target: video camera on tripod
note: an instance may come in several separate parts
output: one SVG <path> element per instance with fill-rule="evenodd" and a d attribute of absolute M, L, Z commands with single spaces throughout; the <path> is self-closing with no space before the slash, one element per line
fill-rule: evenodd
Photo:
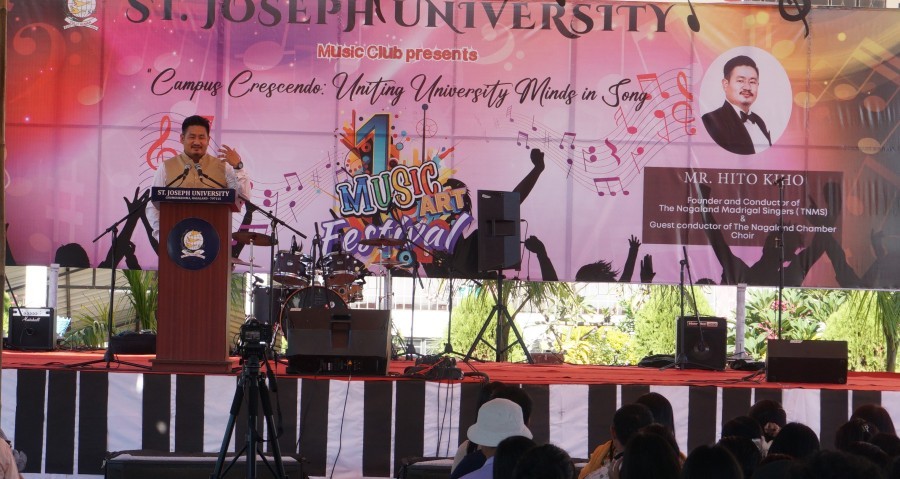
<path fill-rule="evenodd" d="M 251 317 L 241 325 L 239 333 L 239 343 L 237 349 L 238 353 L 242 359 L 247 359 L 251 356 L 262 357 L 272 341 L 273 337 L 273 327 L 269 324 L 260 322 L 255 318 Z"/>

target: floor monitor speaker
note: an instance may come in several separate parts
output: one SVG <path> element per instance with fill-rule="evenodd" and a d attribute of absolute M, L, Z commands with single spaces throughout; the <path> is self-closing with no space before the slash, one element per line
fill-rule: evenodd
<path fill-rule="evenodd" d="M 797 383 L 846 384 L 847 380 L 848 360 L 848 345 L 846 341 L 808 340 L 810 341 L 768 339 L 768 345 L 766 378 L 767 382 Z"/>
<path fill-rule="evenodd" d="M 359 310 L 304 309 L 289 311 L 290 326 L 286 334 L 288 345 L 286 356 L 288 360 L 287 372 L 295 374 L 342 375 L 378 375 L 383 376 L 387 374 L 391 353 L 390 310 Z"/>

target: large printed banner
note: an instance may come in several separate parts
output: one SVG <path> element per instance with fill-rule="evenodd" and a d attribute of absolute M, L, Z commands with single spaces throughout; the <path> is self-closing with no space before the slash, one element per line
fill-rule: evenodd
<path fill-rule="evenodd" d="M 498 244 L 496 222 L 479 224 L 478 191 L 519 192 L 522 246 L 519 279 L 679 283 L 685 262 L 694 283 L 777 285 L 783 266 L 785 286 L 900 288 L 900 57 L 900 11 L 811 9 L 785 2 L 780 6 L 579 1 L 291 0 L 28 0 L 12 0 L 9 14 L 6 184 L 9 252 L 14 263 L 155 269 L 156 243 L 141 205 L 162 162 L 182 152 L 181 121 L 197 114 L 212 120 L 210 153 L 227 144 L 239 152 L 253 183 L 250 201 L 234 218 L 235 228 L 271 235 L 269 212 L 303 235 L 277 224 L 275 253 L 289 249 L 294 238 L 307 255 L 320 237 L 328 271 L 380 274 L 385 261 L 417 263 L 423 276 L 478 276 L 478 249 Z M 270 250 L 236 243 L 231 253 L 267 265 Z M 131 209 L 137 212 L 117 225 L 118 248 L 113 252 L 110 234 L 93 241 Z M 380 238 L 401 239 L 403 246 L 379 248 L 363 241 Z"/>

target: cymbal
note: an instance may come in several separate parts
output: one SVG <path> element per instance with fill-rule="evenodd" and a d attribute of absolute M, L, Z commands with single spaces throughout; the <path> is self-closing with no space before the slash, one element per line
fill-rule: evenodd
<path fill-rule="evenodd" d="M 274 242 L 271 236 L 255 232 L 247 231 L 239 231 L 232 234 L 233 239 L 239 243 L 246 244 L 252 244 L 258 246 L 272 246 Z"/>
<path fill-rule="evenodd" d="M 381 266 L 388 267 L 405 266 L 407 264 L 406 263 L 396 260 L 386 260 L 378 262 L 373 263 L 373 264 Z"/>
<path fill-rule="evenodd" d="M 239 258 L 232 258 L 231 261 L 233 265 L 239 265 L 258 268 L 262 266 L 258 265 L 242 260 Z"/>
<path fill-rule="evenodd" d="M 370 238 L 359 241 L 360 244 L 368 246 L 387 247 L 395 247 L 403 245 L 404 241 L 399 239 L 393 238 L 388 238 L 383 237 L 379 238 Z"/>

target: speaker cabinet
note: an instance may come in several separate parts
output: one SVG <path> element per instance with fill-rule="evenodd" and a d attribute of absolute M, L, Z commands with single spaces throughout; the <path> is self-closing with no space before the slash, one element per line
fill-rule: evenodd
<path fill-rule="evenodd" d="M 12 348 L 23 350 L 55 350 L 56 326 L 56 316 L 53 308 L 19 308 L 11 307 L 9 311 L 10 315 L 9 342 Z"/>
<path fill-rule="evenodd" d="M 516 192 L 477 190 L 478 229 L 479 233 L 477 245 L 478 253 L 478 271 L 483 272 L 505 269 L 519 269 L 520 263 L 520 194 Z"/>
<path fill-rule="evenodd" d="M 156 353 L 156 334 L 149 333 L 124 332 L 110 338 L 109 349 L 112 354 L 123 354 L 148 355 Z"/>
<path fill-rule="evenodd" d="M 209 479 L 216 466 L 217 456 L 209 453 L 184 454 L 148 451 L 116 451 L 105 461 L 106 479 Z M 296 458 L 282 455 L 283 465 L 287 479 L 309 479 L 303 470 L 303 463 Z M 223 475 L 224 479 L 241 479 L 248 476 L 245 456 L 240 456 L 232 469 Z M 278 479 L 263 462 L 263 458 L 258 457 L 256 465 L 258 479 Z M 227 466 L 234 459 L 233 454 L 228 454 L 223 465 Z M 274 457 L 267 455 L 265 460 L 274 467 Z"/>
<path fill-rule="evenodd" d="M 768 350 L 766 362 L 767 366 L 766 381 L 771 382 L 781 382 L 835 384 L 846 384 L 847 380 L 848 360 L 848 347 L 846 341 L 829 341 L 819 340 L 809 341 L 769 339 L 767 344 Z"/>
<path fill-rule="evenodd" d="M 726 363 L 726 346 L 727 334 L 726 319 L 718 317 L 708 317 L 684 316 L 678 318 L 677 336 L 677 344 L 681 345 L 688 361 L 684 368 L 703 369 L 724 370 Z"/>
<path fill-rule="evenodd" d="M 286 355 L 288 359 L 288 372 L 293 374 L 342 375 L 387 375 L 391 351 L 390 336 L 390 310 L 354 310 L 306 309 L 289 311 L 290 326 L 286 333 L 288 344 Z"/>

